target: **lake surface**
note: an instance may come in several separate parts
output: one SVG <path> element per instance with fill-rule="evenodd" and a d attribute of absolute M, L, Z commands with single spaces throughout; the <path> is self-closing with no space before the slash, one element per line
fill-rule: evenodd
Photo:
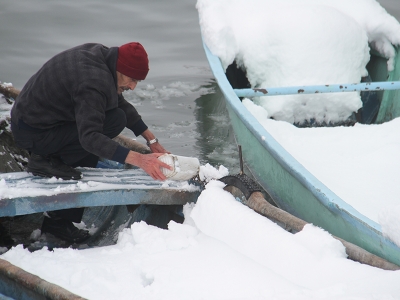
<path fill-rule="evenodd" d="M 168 1 L 155 0 L 151 1 L 139 0 L 134 1 L 124 0 L 109 1 L 103 0 L 71 0 L 67 1 L 25 0 L 12 1 L 0 0 L 0 81 L 13 83 L 16 88 L 21 89 L 29 78 L 52 56 L 70 47 L 89 42 L 97 42 L 109 46 L 119 46 L 130 41 L 140 41 L 148 51 L 150 62 L 150 72 L 146 80 L 140 83 L 134 92 L 126 92 L 125 97 L 135 105 L 146 123 L 159 139 L 166 149 L 177 155 L 198 157 L 202 164 L 209 163 L 215 166 L 222 164 L 230 169 L 231 174 L 239 172 L 238 154 L 221 94 L 215 83 L 203 50 L 195 1 L 176 0 Z M 397 0 L 385 0 L 380 2 L 391 14 L 400 20 L 400 8 Z M 124 134 L 134 138 L 131 132 L 125 130 Z M 144 140 L 139 136 L 138 141 Z"/>

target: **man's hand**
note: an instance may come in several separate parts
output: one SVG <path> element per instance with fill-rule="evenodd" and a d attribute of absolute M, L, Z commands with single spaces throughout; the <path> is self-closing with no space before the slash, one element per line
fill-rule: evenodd
<path fill-rule="evenodd" d="M 167 180 L 165 176 L 162 172 L 160 168 L 163 167 L 172 171 L 172 167 L 171 167 L 157 158 L 165 153 L 161 153 L 141 154 L 130 150 L 125 161 L 125 162 L 136 166 L 141 168 L 155 180 L 162 180 L 160 181 Z"/>

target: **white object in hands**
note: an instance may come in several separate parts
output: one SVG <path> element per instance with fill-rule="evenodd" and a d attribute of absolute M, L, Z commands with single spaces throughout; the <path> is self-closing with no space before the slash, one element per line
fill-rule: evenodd
<path fill-rule="evenodd" d="M 188 180 L 198 175 L 200 167 L 199 159 L 192 157 L 187 157 L 179 156 L 171 154 L 165 154 L 158 157 L 158 159 L 172 167 L 172 170 L 167 169 L 165 168 L 161 168 L 162 173 L 167 177 L 167 179 L 179 181 L 183 181 Z"/>

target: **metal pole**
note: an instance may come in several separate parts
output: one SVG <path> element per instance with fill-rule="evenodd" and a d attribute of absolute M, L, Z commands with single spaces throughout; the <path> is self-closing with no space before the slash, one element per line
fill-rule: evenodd
<path fill-rule="evenodd" d="M 277 87 L 266 88 L 246 89 L 234 89 L 234 91 L 238 97 L 251 97 L 270 96 L 279 95 L 302 94 L 332 93 L 341 92 L 373 91 L 392 90 L 400 89 L 400 81 L 395 81 L 391 82 L 375 82 L 365 83 L 343 84 L 322 85 L 306 86 Z"/>

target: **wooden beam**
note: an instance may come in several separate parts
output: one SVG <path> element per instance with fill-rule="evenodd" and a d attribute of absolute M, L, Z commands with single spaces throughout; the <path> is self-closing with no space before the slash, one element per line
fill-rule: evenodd
<path fill-rule="evenodd" d="M 4 95 L 7 98 L 11 98 L 16 99 L 20 92 L 20 91 L 12 86 L 7 86 L 3 84 L 0 83 L 0 93 Z"/>
<path fill-rule="evenodd" d="M 272 205 L 266 200 L 261 192 L 254 192 L 247 201 L 246 204 L 255 211 L 277 223 L 283 225 L 285 229 L 290 229 L 297 232 L 302 230 L 307 223 L 308 223 Z M 349 259 L 368 265 L 386 270 L 400 270 L 400 267 L 359 247 L 356 245 L 332 235 L 336 239 L 340 241 L 344 246 Z"/>

